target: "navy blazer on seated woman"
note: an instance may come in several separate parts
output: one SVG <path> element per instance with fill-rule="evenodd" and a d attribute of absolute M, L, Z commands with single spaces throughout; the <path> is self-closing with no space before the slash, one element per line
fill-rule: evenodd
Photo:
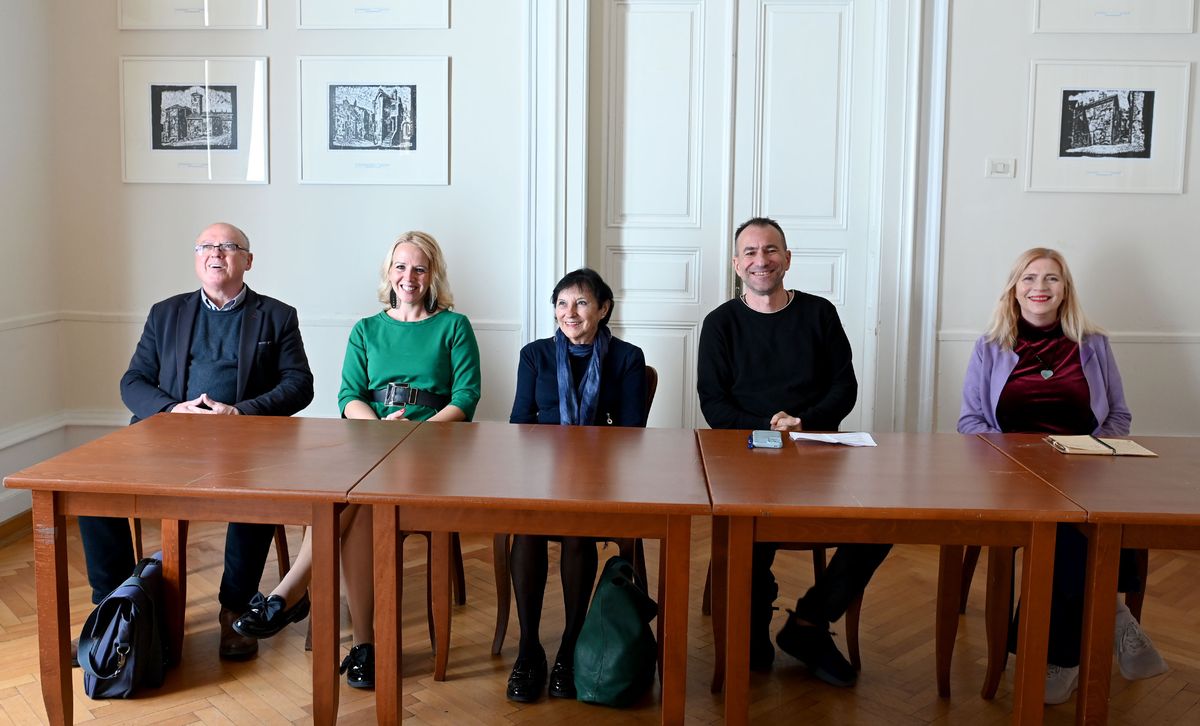
<path fill-rule="evenodd" d="M 641 427 L 646 426 L 646 379 L 644 354 L 641 348 L 612 336 L 601 369 L 598 403 L 592 425 L 607 425 Z M 514 403 L 509 423 L 561 424 L 556 361 L 556 342 L 554 338 L 535 340 L 521 349 Z M 572 357 L 570 361 L 574 383 L 578 386 L 584 374 L 589 359 Z"/>

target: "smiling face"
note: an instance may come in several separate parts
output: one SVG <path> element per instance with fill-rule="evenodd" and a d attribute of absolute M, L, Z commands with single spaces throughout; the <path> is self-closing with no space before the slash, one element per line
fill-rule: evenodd
<path fill-rule="evenodd" d="M 571 343 L 577 345 L 588 345 L 594 340 L 603 319 L 607 315 L 610 303 L 599 305 L 591 292 L 579 287 L 571 287 L 560 291 L 555 303 L 555 315 L 560 329 Z"/>
<path fill-rule="evenodd" d="M 791 255 L 778 231 L 768 225 L 752 225 L 745 228 L 735 241 L 734 268 L 747 293 L 762 296 L 769 296 L 783 289 L 783 277 L 790 267 Z"/>
<path fill-rule="evenodd" d="M 1061 268 L 1057 263 L 1048 258 L 1039 258 L 1030 263 L 1021 274 L 1016 283 L 1014 294 L 1021 311 L 1022 318 L 1028 323 L 1041 327 L 1049 326 L 1058 320 L 1059 309 L 1063 302 L 1066 289 Z"/>
<path fill-rule="evenodd" d="M 422 307 L 429 289 L 431 275 L 427 255 L 414 245 L 409 243 L 402 243 L 394 247 L 389 275 L 389 283 L 396 296 L 397 306 Z"/>
<path fill-rule="evenodd" d="M 214 249 L 195 254 L 195 270 L 207 295 L 213 300 L 233 298 L 242 290 L 244 273 L 252 267 L 253 255 L 247 250 L 222 251 L 214 247 L 221 244 L 232 243 L 244 248 L 248 248 L 248 241 L 238 229 L 230 225 L 218 223 L 209 226 L 196 238 L 195 245 L 213 245 Z"/>

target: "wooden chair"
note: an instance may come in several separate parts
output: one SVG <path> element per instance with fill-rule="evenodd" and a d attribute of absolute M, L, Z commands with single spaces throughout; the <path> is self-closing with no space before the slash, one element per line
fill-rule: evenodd
<path fill-rule="evenodd" d="M 290 569 L 290 557 L 284 525 L 277 525 L 274 536 L 274 541 L 277 557 L 277 563 L 280 579 L 284 577 Z M 140 561 L 144 556 L 142 529 L 141 519 L 137 518 L 129 518 L 129 522 L 136 561 Z"/>
<path fill-rule="evenodd" d="M 510 569 L 511 533 L 496 533 L 493 538 L 493 566 L 496 583 L 497 611 L 492 649 L 492 655 L 500 655 L 506 635 L 512 599 Z M 647 576 L 643 544 L 640 539 L 630 538 L 620 538 L 611 540 L 617 544 L 620 556 L 633 562 L 636 574 L 646 583 Z M 656 369 L 647 365 L 645 369 L 646 377 L 646 411 L 648 415 L 652 407 L 658 384 L 658 375 Z"/>
<path fill-rule="evenodd" d="M 465 605 L 466 599 L 465 573 L 459 533 L 455 532 L 451 534 L 450 562 L 453 569 L 451 583 L 455 605 Z M 426 581 L 427 597 L 426 601 L 427 625 L 432 649 L 436 652 L 437 644 L 434 615 L 432 607 L 432 584 L 431 580 L 432 564 L 432 547 L 427 545 L 426 572 Z M 399 531 L 398 536 L 398 546 L 402 547 L 405 538 L 414 535 L 425 536 L 428 542 L 430 533 L 426 531 Z M 310 618 L 305 643 L 305 651 L 312 651 L 312 624 Z"/>
<path fill-rule="evenodd" d="M 1001 677 L 1007 665 L 1009 630 L 1013 615 L 1014 595 L 1015 547 L 988 546 L 988 575 L 985 604 L 985 626 L 988 654 L 987 665 L 980 696 L 990 701 L 996 694 Z M 943 546 L 941 553 L 941 569 L 961 567 L 961 586 L 957 591 L 939 592 L 939 597 L 958 597 L 958 614 L 965 614 L 971 583 L 981 552 L 981 546 Z M 937 658 L 939 695 L 949 698 L 949 675 L 951 655 L 957 629 L 957 618 L 952 615 L 952 606 L 947 603 L 939 603 L 937 628 L 945 631 L 941 646 L 944 650 Z M 1148 570 L 1148 550 L 1138 549 L 1135 555 L 1137 574 L 1144 589 L 1125 594 L 1125 603 L 1136 620 L 1140 623 Z"/>
<path fill-rule="evenodd" d="M 713 618 L 715 656 L 713 677 L 710 689 L 712 693 L 718 693 L 723 689 L 725 656 L 724 607 L 726 594 L 718 591 L 715 598 L 718 605 L 718 611 Z M 863 599 L 861 594 L 851 602 L 845 614 L 845 628 L 849 661 L 856 671 L 861 670 L 861 659 L 859 643 L 859 626 Z M 832 545 L 820 543 L 777 542 L 779 550 L 812 552 L 814 576 L 819 578 L 824 572 L 827 564 L 826 551 Z M 706 577 L 702 602 L 702 615 L 713 615 L 712 605 L 714 600 L 712 570 L 712 562 L 710 561 Z"/>
<path fill-rule="evenodd" d="M 453 569 L 452 585 L 455 604 L 460 605 L 466 604 L 466 593 L 465 576 L 460 537 L 458 533 L 451 533 L 451 561 Z M 290 557 L 286 533 L 284 525 L 276 525 L 274 540 L 279 576 L 281 580 L 290 571 Z M 436 641 L 431 593 L 431 551 L 427 549 L 426 575 L 427 597 L 427 621 L 431 646 L 436 651 Z M 140 519 L 130 517 L 129 521 L 134 548 L 135 559 L 140 561 L 143 556 L 142 528 Z M 312 626 L 310 618 L 307 628 L 305 651 L 311 651 Z M 405 536 L 414 535 L 422 535 L 428 537 L 429 532 L 418 532 L 406 531 L 400 533 L 401 545 Z M 644 559 L 642 566 L 644 573 Z"/>

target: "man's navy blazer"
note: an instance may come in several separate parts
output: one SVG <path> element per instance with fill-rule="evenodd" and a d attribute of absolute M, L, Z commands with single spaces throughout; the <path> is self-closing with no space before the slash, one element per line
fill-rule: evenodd
<path fill-rule="evenodd" d="M 304 349 L 295 309 L 273 298 L 259 295 L 247 287 L 239 343 L 236 401 L 221 402 L 235 405 L 242 414 L 287 416 L 299 412 L 313 400 L 313 378 Z M 171 297 L 155 304 L 151 309 L 140 340 L 120 384 L 122 401 L 133 414 L 132 423 L 169 409 L 186 398 L 188 361 L 195 321 L 201 306 L 200 290 Z"/>

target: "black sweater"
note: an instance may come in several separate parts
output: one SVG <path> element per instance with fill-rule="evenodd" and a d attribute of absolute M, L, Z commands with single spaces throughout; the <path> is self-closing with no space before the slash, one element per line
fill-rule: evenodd
<path fill-rule="evenodd" d="M 850 345 L 834 306 L 826 299 L 796 291 L 790 305 L 770 315 L 752 310 L 739 299 L 730 300 L 712 311 L 705 319 L 700 336 L 698 358 L 698 390 L 702 412 L 711 428 L 769 429 L 771 416 L 781 411 L 800 418 L 805 431 L 836 431 L 855 403 L 857 392 Z"/>

